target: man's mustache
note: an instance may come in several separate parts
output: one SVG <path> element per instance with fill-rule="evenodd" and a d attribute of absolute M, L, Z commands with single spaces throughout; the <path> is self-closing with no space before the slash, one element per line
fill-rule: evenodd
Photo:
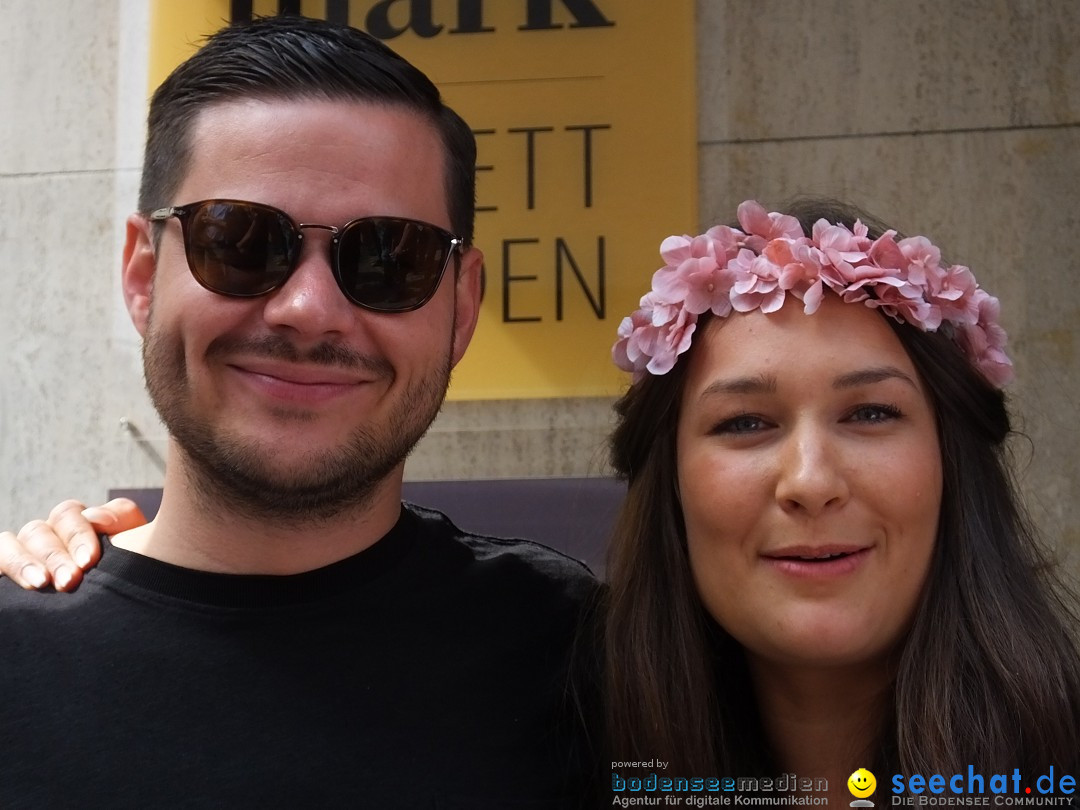
<path fill-rule="evenodd" d="M 311 348 L 302 351 L 284 336 L 270 334 L 257 337 L 243 337 L 221 336 L 212 341 L 206 352 L 207 359 L 220 359 L 235 355 L 253 356 L 289 362 L 310 364 L 373 373 L 381 377 L 394 376 L 393 365 L 383 357 L 362 353 L 343 345 L 324 341 Z"/>

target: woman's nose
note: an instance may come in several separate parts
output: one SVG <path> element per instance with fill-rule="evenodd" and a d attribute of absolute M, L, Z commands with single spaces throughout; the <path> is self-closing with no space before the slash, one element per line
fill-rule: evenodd
<path fill-rule="evenodd" d="M 797 427 L 787 439 L 783 451 L 778 457 L 776 497 L 783 509 L 815 516 L 827 509 L 846 502 L 850 494 L 838 447 L 828 431 L 819 426 L 808 425 Z"/>

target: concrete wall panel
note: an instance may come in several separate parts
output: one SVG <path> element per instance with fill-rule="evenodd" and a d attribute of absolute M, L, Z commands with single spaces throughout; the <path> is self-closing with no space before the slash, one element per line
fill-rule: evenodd
<path fill-rule="evenodd" d="M 116 81 L 119 32 L 119 3 L 106 0 L 87 2 L 57 0 L 29 3 L 18 0 L 0 0 L 0 89 L 0 175 L 63 171 L 98 171 L 112 167 L 117 102 Z"/>
<path fill-rule="evenodd" d="M 112 300 L 112 208 L 98 203 L 112 198 L 112 177 L 108 172 L 0 178 L 0 195 L 5 209 L 0 221 L 0 243 L 3 247 L 0 281 L 0 416 L 0 521 L 5 527 L 42 513 L 62 494 L 87 494 L 87 481 L 98 478 L 110 459 L 98 439 L 108 369 L 113 362 L 108 339 Z"/>
<path fill-rule="evenodd" d="M 797 0 L 698 0 L 699 129 L 702 142 L 834 136 L 857 133 L 906 132 L 1074 124 L 1080 117 L 1080 51 L 1076 44 L 1080 23 L 1080 4 L 1063 0 L 1042 3 L 1004 0 L 957 0 L 945 3 L 928 0 L 817 0 L 808 3 Z"/>
<path fill-rule="evenodd" d="M 576 398 L 556 400 L 527 400 L 447 403 L 437 421 L 408 462 L 406 476 L 413 480 L 443 480 L 460 478 L 585 477 L 609 474 L 606 441 L 612 425 L 612 400 L 603 398 Z"/>

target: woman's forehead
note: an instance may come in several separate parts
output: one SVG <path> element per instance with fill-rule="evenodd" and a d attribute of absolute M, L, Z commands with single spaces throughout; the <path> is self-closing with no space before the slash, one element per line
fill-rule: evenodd
<path fill-rule="evenodd" d="M 810 315 L 804 314 L 801 302 L 791 298 L 776 312 L 766 314 L 759 310 L 711 319 L 695 338 L 687 384 L 692 390 L 712 385 L 716 379 L 739 378 L 781 379 L 793 375 L 811 375 L 831 379 L 869 368 L 894 367 L 915 378 L 915 367 L 899 339 L 882 314 L 859 303 L 849 304 L 828 294 L 818 311 Z"/>

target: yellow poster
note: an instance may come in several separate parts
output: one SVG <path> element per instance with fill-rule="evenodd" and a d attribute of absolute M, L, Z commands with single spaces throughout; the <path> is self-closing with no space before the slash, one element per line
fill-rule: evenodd
<path fill-rule="evenodd" d="M 348 3 L 349 23 L 379 37 L 426 72 L 441 89 L 447 102 L 472 126 L 478 141 L 478 185 L 476 243 L 485 253 L 486 289 L 478 334 L 455 374 L 449 396 L 454 399 L 530 398 L 613 395 L 626 383 L 609 359 L 619 321 L 635 308 L 659 262 L 658 245 L 670 233 L 696 232 L 696 104 L 693 0 L 363 0 Z M 153 86 L 194 49 L 199 39 L 224 23 L 238 4 L 221 0 L 156 0 L 153 21 L 150 80 Z M 311 16 L 326 16 L 327 1 L 304 0 L 300 11 Z M 253 2 L 254 14 L 277 14 L 278 3 Z"/>

